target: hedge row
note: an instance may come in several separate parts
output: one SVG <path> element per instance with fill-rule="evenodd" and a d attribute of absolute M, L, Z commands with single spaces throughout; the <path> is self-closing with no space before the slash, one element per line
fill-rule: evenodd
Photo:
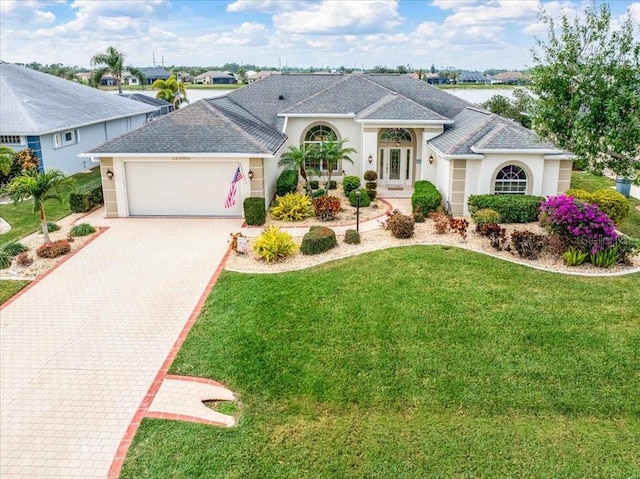
<path fill-rule="evenodd" d="M 261 197 L 247 197 L 243 203 L 244 217 L 247 225 L 260 226 L 264 224 L 266 220 L 266 216 L 265 199 Z"/>
<path fill-rule="evenodd" d="M 539 196 L 527 195 L 518 195 L 514 194 L 498 195 L 484 194 L 486 195 L 470 195 L 468 199 L 468 207 L 471 215 L 482 209 L 492 209 L 500 214 L 502 223 L 528 223 L 537 221 L 540 213 L 540 205 L 544 198 Z"/>
<path fill-rule="evenodd" d="M 426 214 L 437 209 L 441 205 L 442 199 L 442 195 L 432 183 L 428 181 L 416 181 L 414 187 L 414 192 L 411 199 L 413 212 L 417 211 Z"/>
<path fill-rule="evenodd" d="M 102 186 L 100 185 L 93 189 L 82 193 L 71 193 L 69 199 L 69 205 L 72 212 L 79 213 L 88 212 L 96 206 L 103 203 L 103 193 Z"/>

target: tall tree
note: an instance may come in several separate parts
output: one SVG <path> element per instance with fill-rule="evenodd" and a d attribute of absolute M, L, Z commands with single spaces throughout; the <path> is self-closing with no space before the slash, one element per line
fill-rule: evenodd
<path fill-rule="evenodd" d="M 316 168 L 312 168 L 307 165 L 307 162 L 312 158 L 310 149 L 305 148 L 304 143 L 299 146 L 289 146 L 287 150 L 281 156 L 277 166 L 292 170 L 298 170 L 300 175 L 305 182 L 305 190 L 310 193 L 309 175 L 319 174 Z"/>
<path fill-rule="evenodd" d="M 127 71 L 137 78 L 143 85 L 145 81 L 144 73 L 140 69 L 130 66 L 125 67 L 124 63 L 126 56 L 121 52 L 110 45 L 105 52 L 100 52 L 93 56 L 91 60 L 92 67 L 99 67 L 93 74 L 93 82 L 95 86 L 99 85 L 101 79 L 105 74 L 110 73 L 113 75 L 120 94 L 122 94 L 122 81 L 124 72 Z"/>
<path fill-rule="evenodd" d="M 175 109 L 178 109 L 181 103 L 188 101 L 186 95 L 186 88 L 183 83 L 178 82 L 176 76 L 172 75 L 166 80 L 161 79 L 155 80 L 152 85 L 152 89 L 159 89 L 158 93 L 156 94 L 156 98 L 164 100 L 173 103 Z"/>
<path fill-rule="evenodd" d="M 44 243 L 50 243 L 44 204 L 47 200 L 54 199 L 62 203 L 61 194 L 73 187 L 75 183 L 73 179 L 64 175 L 64 173 L 56 169 L 51 169 L 45 172 L 41 172 L 36 169 L 25 169 L 21 175 L 15 177 L 2 189 L 2 193 L 7 196 L 16 204 L 26 200 L 32 198 L 33 202 L 33 213 L 40 212 L 40 217 L 42 230 L 44 237 Z"/>
<path fill-rule="evenodd" d="M 543 9 L 539 18 L 548 26 L 548 40 L 538 40 L 532 52 L 535 65 L 531 72 L 532 78 L 531 88 L 535 95 L 532 110 L 534 127 L 539 134 L 578 155 L 578 166 L 601 170 L 608 168 L 620 176 L 638 181 L 637 166 L 640 159 L 640 45 L 633 37 L 638 26 L 628 14 L 617 29 L 612 24 L 610 7 L 606 4 L 594 5 L 585 9 L 583 18 L 568 18 L 565 13 L 558 23 Z"/>
<path fill-rule="evenodd" d="M 311 150 L 317 159 L 319 164 L 327 170 L 327 184 L 330 184 L 333 171 L 337 169 L 340 161 L 346 161 L 353 164 L 353 160 L 348 156 L 357 151 L 353 148 L 344 146 L 345 143 L 349 141 L 347 137 L 343 139 L 336 141 L 331 141 L 323 143 L 317 148 Z"/>
<path fill-rule="evenodd" d="M 481 107 L 506 118 L 514 120 L 527 128 L 531 128 L 530 106 L 532 99 L 526 90 L 522 89 L 515 89 L 513 92 L 513 99 L 500 95 L 494 95 L 488 100 L 480 104 Z"/>

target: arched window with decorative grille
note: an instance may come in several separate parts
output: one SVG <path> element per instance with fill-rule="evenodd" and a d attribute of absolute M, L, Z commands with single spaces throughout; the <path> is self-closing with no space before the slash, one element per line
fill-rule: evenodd
<path fill-rule="evenodd" d="M 408 129 L 400 128 L 389 128 L 382 131 L 380 135 L 380 142 L 387 143 L 393 143 L 397 144 L 406 143 L 412 143 L 413 139 L 411 134 Z"/>
<path fill-rule="evenodd" d="M 515 165 L 507 165 L 498 171 L 494 185 L 494 193 L 499 194 L 527 194 L 528 179 L 526 171 L 522 167 Z"/>
<path fill-rule="evenodd" d="M 311 127 L 306 133 L 304 137 L 304 145 L 305 149 L 316 148 L 327 142 L 333 142 L 338 141 L 337 133 L 330 127 L 322 124 Z M 325 161 L 320 164 L 321 160 L 317 158 L 307 160 L 306 165 L 309 168 L 317 169 L 320 171 L 327 171 L 327 165 Z M 334 165 L 333 171 L 338 171 L 340 165 Z"/>

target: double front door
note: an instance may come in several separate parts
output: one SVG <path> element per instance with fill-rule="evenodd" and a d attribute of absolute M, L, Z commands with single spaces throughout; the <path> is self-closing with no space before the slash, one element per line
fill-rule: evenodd
<path fill-rule="evenodd" d="M 412 177 L 412 148 L 402 147 L 389 147 L 387 148 L 380 148 L 379 157 L 378 182 L 382 185 L 390 186 L 399 185 L 411 185 Z"/>

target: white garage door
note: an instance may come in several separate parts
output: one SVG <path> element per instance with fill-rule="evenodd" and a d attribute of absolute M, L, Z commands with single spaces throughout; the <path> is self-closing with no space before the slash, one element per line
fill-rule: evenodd
<path fill-rule="evenodd" d="M 241 179 L 236 186 L 235 205 L 225 209 L 225 201 L 229 193 L 232 181 L 239 163 L 221 163 L 184 161 L 186 162 L 126 162 L 125 167 L 128 203 L 130 216 L 242 216 L 242 193 L 246 179 Z"/>

